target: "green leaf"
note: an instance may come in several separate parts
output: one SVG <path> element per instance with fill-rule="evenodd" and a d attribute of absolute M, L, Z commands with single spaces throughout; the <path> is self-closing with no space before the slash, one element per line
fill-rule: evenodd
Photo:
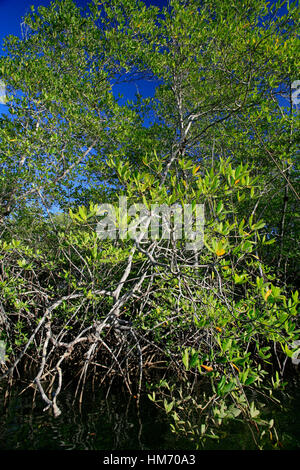
<path fill-rule="evenodd" d="M 166 411 L 166 413 L 172 412 L 171 411 L 174 405 L 174 402 L 173 401 L 169 403 L 168 403 L 166 399 L 164 399 L 164 407 Z"/>
<path fill-rule="evenodd" d="M 189 350 L 187 349 L 185 349 L 183 355 L 182 354 L 182 359 L 184 366 L 187 371 L 189 370 Z"/>
<path fill-rule="evenodd" d="M 260 414 L 260 412 L 255 406 L 254 402 L 252 401 L 250 405 L 250 409 L 249 409 L 251 417 L 253 418 L 257 418 Z"/>

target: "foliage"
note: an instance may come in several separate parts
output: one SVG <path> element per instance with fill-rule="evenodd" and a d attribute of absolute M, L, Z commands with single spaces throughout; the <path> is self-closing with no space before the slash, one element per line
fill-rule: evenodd
<path fill-rule="evenodd" d="M 173 430 L 190 436 L 198 447 L 207 438 L 221 436 L 220 425 L 228 419 L 244 419 L 254 428 L 253 435 L 257 447 L 264 447 L 266 436 L 278 442 L 273 422 L 261 418 L 257 402 L 248 398 L 253 391 L 269 397 L 279 387 L 299 336 L 297 277 L 299 254 L 295 245 L 300 230 L 295 215 L 298 193 L 297 130 L 300 122 L 292 101 L 292 83 L 297 77 L 297 7 L 292 3 L 280 17 L 279 6 L 253 0 L 237 4 L 220 0 L 183 2 L 174 0 L 163 10 L 132 0 L 92 2 L 84 13 L 70 0 L 62 0 L 32 11 L 26 18 L 24 38 L 7 37 L 4 56 L 0 57 L 0 71 L 8 90 L 8 114 L 0 118 L 1 212 L 0 276 L 1 296 L 0 303 L 1 339 L 7 343 L 7 361 L 3 368 L 5 378 L 30 364 L 34 371 L 31 377 L 47 406 L 60 413 L 56 400 L 63 385 L 64 369 L 77 375 L 80 401 L 88 374 L 100 370 L 100 380 L 121 378 L 130 392 L 139 395 L 144 385 L 144 374 L 162 367 L 176 376 L 176 384 L 165 380 L 148 395 L 173 418 Z M 119 195 L 127 198 L 128 205 L 190 205 L 195 214 L 197 202 L 205 207 L 204 245 L 193 251 L 186 249 L 187 236 L 177 238 L 172 230 L 168 240 L 160 232 L 154 241 L 140 231 L 138 238 L 120 236 L 115 239 L 101 239 L 97 234 L 100 203 L 118 203 Z M 152 80 L 157 84 L 154 98 L 139 95 L 122 105 L 114 93 L 114 86 L 142 79 Z M 116 229 L 136 222 L 134 215 L 118 213 Z M 201 380 L 210 382 L 210 394 L 201 394 L 193 383 Z"/>

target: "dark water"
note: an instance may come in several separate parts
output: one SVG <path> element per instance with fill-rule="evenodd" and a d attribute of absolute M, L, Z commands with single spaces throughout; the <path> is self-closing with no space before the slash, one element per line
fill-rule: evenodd
<path fill-rule="evenodd" d="M 100 390 L 94 394 L 89 392 L 84 395 L 84 402 L 81 407 L 74 401 L 74 390 L 60 393 L 59 406 L 63 413 L 55 419 L 49 411 L 43 412 L 44 403 L 37 397 L 33 406 L 32 392 L 27 392 L 21 395 L 14 393 L 4 408 L 2 399 L 0 417 L 0 450 L 7 450 L 17 449 L 26 450 L 117 450 L 122 450 L 182 448 L 193 448 L 189 442 L 183 443 L 177 442 L 170 430 L 164 414 L 159 412 L 146 396 L 141 399 L 139 409 L 136 400 L 120 390 L 111 392 L 108 399 L 105 398 L 105 393 Z"/>
<path fill-rule="evenodd" d="M 135 400 L 119 390 L 113 390 L 107 400 L 103 391 L 99 390 L 94 394 L 86 393 L 84 403 L 80 408 L 77 403 L 73 403 L 74 391 L 68 390 L 60 395 L 59 405 L 62 410 L 62 415 L 55 419 L 48 411 L 43 412 L 43 404 L 39 397 L 33 402 L 33 393 L 29 390 L 20 395 L 18 391 L 14 391 L 8 403 L 4 405 L 3 394 L 0 389 L 0 450 L 58 450 L 136 450 L 140 449 L 149 450 L 195 450 L 195 444 L 172 433 L 168 422 L 164 413 L 160 412 L 146 397 L 142 398 L 138 408 Z M 265 414 L 268 419 L 274 418 L 277 422 L 277 429 L 283 449 L 292 450 L 300 450 L 300 377 L 293 380 L 285 392 L 277 394 L 284 405 L 284 410 L 272 405 L 265 408 Z M 238 421 L 224 428 L 224 435 L 220 442 L 208 441 L 205 445 L 205 449 L 247 450 L 255 449 L 251 435 L 247 427 Z"/>

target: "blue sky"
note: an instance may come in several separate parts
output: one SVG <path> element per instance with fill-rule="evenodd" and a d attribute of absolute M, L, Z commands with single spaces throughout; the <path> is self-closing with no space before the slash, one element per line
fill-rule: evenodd
<path fill-rule="evenodd" d="M 51 0 L 0 0 L 0 54 L 2 54 L 2 45 L 4 37 L 10 34 L 18 36 L 21 36 L 21 27 L 22 19 L 30 10 L 30 6 L 33 5 L 37 7 L 41 5 L 48 6 L 51 2 Z M 127 85 L 123 85 L 114 88 L 115 93 L 122 93 L 124 96 L 124 100 L 119 101 L 122 103 L 128 99 L 134 99 L 137 89 L 135 84 L 132 83 Z M 142 80 L 138 82 L 138 89 L 141 95 L 145 97 L 154 95 L 155 87 L 157 83 Z M 143 0 L 146 5 L 150 4 L 161 7 L 167 6 L 168 0 Z M 77 5 L 84 7 L 91 0 L 76 0 Z M 6 106 L 2 105 L 0 99 L 0 112 L 6 112 Z M 285 9 L 284 5 L 281 10 L 281 14 Z M 271 0 L 271 4 L 276 0 Z"/>
<path fill-rule="evenodd" d="M 21 33 L 21 20 L 24 15 L 30 11 L 30 6 L 33 5 L 37 7 L 40 5 L 46 6 L 50 4 L 52 0 L 0 0 L 0 41 L 2 45 L 3 38 L 7 35 L 11 34 L 19 36 Z M 167 5 L 168 1 L 166 0 L 143 0 L 146 5 L 150 4 L 161 7 Z M 85 6 L 90 0 L 76 0 L 77 5 L 81 6 Z M 270 3 L 274 3 L 274 0 L 271 0 Z M 286 10 L 283 6 L 282 11 Z"/>
<path fill-rule="evenodd" d="M 51 0 L 0 0 L 0 41 L 2 45 L 3 38 L 7 35 L 12 34 L 17 36 L 21 36 L 21 23 L 22 19 L 30 10 L 30 6 L 33 5 L 36 7 L 40 6 L 48 6 L 51 2 Z M 151 4 L 157 6 L 163 6 L 167 5 L 167 0 L 144 0 L 144 3 L 147 5 Z M 76 0 L 76 4 L 83 7 L 89 3 L 89 0 Z"/>
<path fill-rule="evenodd" d="M 21 37 L 21 27 L 22 19 L 26 14 L 30 12 L 30 6 L 33 5 L 36 7 L 41 6 L 48 6 L 52 0 L 0 0 L 0 54 L 2 54 L 2 49 L 3 39 L 10 34 Z M 153 96 L 155 89 L 155 82 L 140 81 L 138 84 L 138 90 L 142 96 Z M 115 92 L 124 94 L 124 100 L 129 99 L 133 99 L 137 90 L 135 83 L 120 87 L 116 87 Z M 167 0 L 144 0 L 144 3 L 162 7 L 167 5 Z M 87 5 L 90 0 L 76 0 L 76 4 L 83 7 Z M 5 106 L 0 104 L 0 112 L 5 112 Z"/>

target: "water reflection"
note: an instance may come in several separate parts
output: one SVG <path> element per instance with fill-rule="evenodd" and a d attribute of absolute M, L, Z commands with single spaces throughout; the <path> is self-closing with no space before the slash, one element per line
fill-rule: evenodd
<path fill-rule="evenodd" d="M 38 396 L 34 403 L 32 390 L 28 390 L 21 394 L 15 390 L 6 406 L 3 395 L 0 389 L 0 450 L 7 450 L 17 449 L 28 450 L 135 450 L 139 449 L 148 450 L 195 450 L 195 444 L 172 434 L 164 413 L 162 413 L 145 397 L 141 398 L 140 407 L 136 407 L 136 400 L 119 390 L 114 390 L 106 400 L 104 391 L 100 390 L 96 393 L 86 392 L 81 408 L 74 400 L 74 390 L 68 390 L 61 394 L 59 404 L 63 412 L 58 418 L 54 418 L 49 412 L 42 412 L 44 405 Z M 300 394 L 299 377 L 291 383 L 288 391 L 280 396 L 285 408 L 279 411 L 277 407 L 265 407 L 266 418 L 275 418 L 284 449 L 300 449 L 300 411 L 299 404 Z M 250 433 L 243 424 L 236 422 L 224 428 L 223 439 L 219 442 L 207 441 L 205 449 L 225 449 L 229 450 L 242 449 L 246 450 L 254 448 Z"/>
<path fill-rule="evenodd" d="M 0 426 L 0 449 L 16 449 L 49 450 L 59 449 L 68 450 L 86 450 L 165 449 L 169 448 L 180 449 L 192 449 L 191 443 L 177 439 L 170 431 L 164 415 L 160 413 L 145 396 L 141 401 L 138 409 L 135 400 L 124 393 L 112 393 L 107 400 L 104 393 L 99 392 L 95 395 L 91 393 L 85 394 L 85 400 L 81 407 L 76 402 L 74 405 L 74 395 L 71 390 L 60 395 L 60 406 L 63 412 L 58 418 L 54 418 L 49 412 L 42 412 L 43 406 L 38 397 L 34 405 L 32 401 L 32 392 L 28 391 L 21 395 L 14 393 L 7 406 L 3 409 Z"/>

